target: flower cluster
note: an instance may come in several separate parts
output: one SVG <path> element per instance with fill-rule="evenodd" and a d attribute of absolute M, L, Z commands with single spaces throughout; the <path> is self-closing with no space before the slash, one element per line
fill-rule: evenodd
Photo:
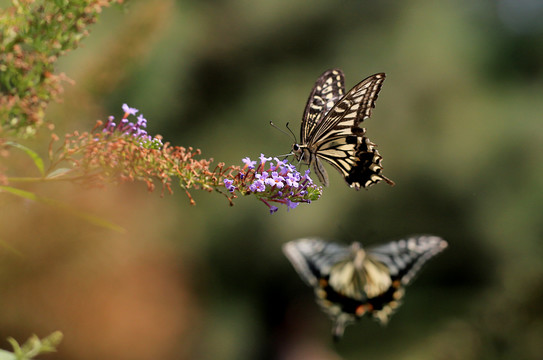
<path fill-rule="evenodd" d="M 124 113 L 118 124 L 112 115 L 106 122 L 98 121 L 92 132 L 67 134 L 63 145 L 55 154 L 50 146 L 51 167 L 43 177 L 67 180 L 81 181 L 92 186 L 101 186 L 107 182 L 144 181 L 152 191 L 157 183 L 162 184 L 162 191 L 173 193 L 172 184 L 175 180 L 189 197 L 191 204 L 195 203 L 189 191 L 195 189 L 218 192 L 224 195 L 231 204 L 238 195 L 252 195 L 267 205 L 272 214 L 278 210 L 274 203 L 287 205 L 287 210 L 295 208 L 301 203 L 308 203 L 321 197 L 322 187 L 315 185 L 309 175 L 309 169 L 303 175 L 288 161 L 261 155 L 258 163 L 248 158 L 243 159 L 244 166 L 227 166 L 223 163 L 218 163 L 215 167 L 211 167 L 212 159 L 197 159 L 201 151 L 163 143 L 160 136 L 151 137 L 146 130 L 147 120 L 136 109 L 123 104 L 122 109 Z M 70 168 L 60 167 L 62 162 L 71 164 Z M 130 121 L 130 117 L 137 117 L 137 121 Z M 222 191 L 226 187 L 227 191 Z"/>
<path fill-rule="evenodd" d="M 245 165 L 237 175 L 231 178 L 227 178 L 223 180 L 225 186 L 229 192 L 233 193 L 237 191 L 244 195 L 252 194 L 269 207 L 271 213 L 277 212 L 278 208 L 270 203 L 272 202 L 287 205 L 287 210 L 296 208 L 301 203 L 309 203 L 313 200 L 317 200 L 322 195 L 322 187 L 315 185 L 309 175 L 309 169 L 302 175 L 294 165 L 288 163 L 287 159 L 281 160 L 274 158 L 275 162 L 271 162 L 272 158 L 261 154 L 259 165 L 248 157 L 242 160 Z M 264 165 L 269 162 L 268 168 Z"/>
<path fill-rule="evenodd" d="M 162 185 L 163 191 L 173 192 L 171 185 L 173 180 L 177 179 L 179 185 L 187 194 L 192 204 L 194 202 L 188 190 L 193 189 L 202 189 L 208 191 L 213 191 L 222 186 L 222 180 L 226 173 L 240 167 L 225 167 L 221 162 L 211 171 L 210 166 L 212 159 L 195 159 L 201 152 L 197 150 L 162 143 L 160 136 L 150 137 L 145 130 L 147 120 L 140 114 L 135 123 L 128 120 L 130 116 L 135 116 L 139 111 L 124 104 L 122 108 L 125 114 L 117 125 L 111 115 L 106 123 L 98 121 L 97 125 L 91 133 L 75 133 L 67 135 L 63 146 L 53 162 L 52 169 L 62 162 L 72 163 L 73 169 L 62 174 L 65 178 L 74 179 L 80 179 L 93 186 L 99 186 L 107 182 L 141 181 L 145 182 L 150 190 L 154 189 L 156 181 Z M 51 159 L 56 157 L 51 153 Z"/>
<path fill-rule="evenodd" d="M 117 131 L 123 135 L 129 135 L 138 140 L 143 147 L 153 149 L 158 149 L 162 148 L 163 144 L 160 137 L 150 137 L 145 129 L 147 125 L 147 121 L 141 113 L 137 118 L 137 122 L 133 123 L 128 120 L 129 115 L 135 116 L 139 111 L 138 109 L 129 107 L 127 104 L 123 104 L 122 108 L 124 112 L 124 116 L 117 125 L 114 121 L 114 117 L 110 116 L 107 121 L 103 126 L 102 132 L 106 134 L 113 134 Z"/>

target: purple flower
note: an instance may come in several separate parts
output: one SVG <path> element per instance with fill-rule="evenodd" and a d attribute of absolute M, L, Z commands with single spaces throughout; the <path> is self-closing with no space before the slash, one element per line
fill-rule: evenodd
<path fill-rule="evenodd" d="M 130 108 L 126 103 L 122 105 L 122 110 L 126 113 L 124 114 L 136 115 L 136 114 L 139 110 L 135 108 Z"/>
<path fill-rule="evenodd" d="M 137 123 L 129 122 L 128 117 L 131 115 L 135 116 L 135 115 L 139 110 L 128 106 L 127 104 L 123 104 L 122 108 L 125 113 L 118 125 L 113 122 L 114 118 L 113 115 L 109 117 L 107 122 L 103 126 L 102 131 L 107 134 L 111 134 L 116 133 L 125 136 L 130 136 L 138 140 L 142 146 L 151 149 L 161 149 L 163 146 L 162 141 L 158 138 L 154 138 L 149 135 L 145 129 L 147 125 L 147 121 L 141 113 L 137 118 Z"/>
<path fill-rule="evenodd" d="M 309 177 L 310 169 L 307 169 L 304 175 L 301 179 L 303 181 L 309 184 L 313 184 L 313 182 L 311 178 Z"/>
<path fill-rule="evenodd" d="M 259 156 L 261 164 L 265 164 L 266 161 L 268 161 L 272 159 L 271 157 L 267 158 L 266 158 L 264 154 L 261 153 L 260 158 Z"/>
<path fill-rule="evenodd" d="M 253 192 L 262 192 L 266 190 L 266 187 L 264 181 L 260 180 L 256 180 L 249 187 L 249 190 Z"/>
<path fill-rule="evenodd" d="M 243 159 L 242 158 L 242 162 L 250 169 L 254 169 L 255 165 L 256 165 L 256 161 L 250 161 L 252 160 L 248 157 L 247 157 Z"/>
<path fill-rule="evenodd" d="M 299 177 L 296 176 L 292 174 L 288 173 L 285 178 L 285 182 L 287 186 L 292 187 L 298 187 L 299 183 L 298 184 Z"/>
<path fill-rule="evenodd" d="M 268 173 L 266 172 L 262 172 L 264 173 L 259 173 L 255 174 L 255 178 L 259 180 L 265 181 L 268 177 Z"/>
<path fill-rule="evenodd" d="M 225 186 L 229 192 L 230 191 L 232 194 L 236 188 L 233 184 L 233 180 L 229 179 L 224 179 L 224 182 Z"/>
<path fill-rule="evenodd" d="M 278 168 L 279 166 L 283 166 L 287 165 L 288 161 L 286 158 L 282 160 L 280 160 L 276 157 L 274 157 L 274 159 L 277 163 Z"/>
<path fill-rule="evenodd" d="M 269 206 L 270 214 L 272 214 L 278 211 L 278 207 L 271 205 Z"/>
<path fill-rule="evenodd" d="M 297 207 L 300 203 L 298 202 L 293 202 L 289 199 L 287 199 L 286 203 L 287 207 L 287 211 L 290 211 L 288 210 L 293 209 Z"/>
<path fill-rule="evenodd" d="M 109 132 L 113 132 L 116 126 L 116 124 L 114 121 L 115 118 L 112 116 L 110 116 L 109 115 L 108 120 L 103 126 L 103 130 L 102 130 L 104 133 Z"/>
<path fill-rule="evenodd" d="M 144 115 L 140 114 L 137 119 L 138 119 L 137 125 L 136 126 L 145 128 L 147 125 L 147 120 L 142 116 Z"/>
<path fill-rule="evenodd" d="M 274 171 L 271 175 L 272 175 L 271 180 L 272 178 L 272 182 L 271 185 L 274 186 L 274 185 L 278 188 L 280 189 L 284 187 L 284 182 L 283 184 L 284 179 L 282 176 L 278 175 L 278 173 Z"/>
<path fill-rule="evenodd" d="M 306 171 L 304 175 L 300 174 L 294 165 L 289 164 L 287 160 L 280 160 L 274 157 L 274 162 L 270 162 L 270 158 L 261 153 L 260 158 L 261 164 L 255 168 L 256 162 L 251 161 L 248 157 L 242 160 L 246 166 L 240 172 L 235 181 L 240 192 L 246 194 L 253 194 L 270 208 L 270 212 L 273 213 L 277 211 L 277 207 L 270 205 L 270 202 L 278 203 L 286 205 L 288 210 L 296 208 L 301 203 L 308 203 L 319 198 L 322 193 L 322 187 L 315 185 L 309 176 L 310 170 Z M 264 166 L 267 161 L 269 166 Z"/>

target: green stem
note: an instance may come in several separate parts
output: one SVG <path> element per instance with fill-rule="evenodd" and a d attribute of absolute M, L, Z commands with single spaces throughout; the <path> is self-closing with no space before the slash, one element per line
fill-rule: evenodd
<path fill-rule="evenodd" d="M 41 177 L 37 178 L 33 177 L 8 177 L 7 179 L 9 183 L 18 182 L 37 182 L 54 180 L 56 179 L 49 179 Z"/>

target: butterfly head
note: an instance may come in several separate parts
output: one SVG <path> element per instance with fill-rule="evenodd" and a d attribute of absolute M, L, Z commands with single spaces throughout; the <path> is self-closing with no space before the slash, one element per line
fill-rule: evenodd
<path fill-rule="evenodd" d="M 296 143 L 295 142 L 292 146 L 292 152 L 295 156 L 297 160 L 301 160 L 300 159 L 302 155 L 302 149 L 300 145 Z"/>
<path fill-rule="evenodd" d="M 299 145 L 298 143 L 294 143 L 292 146 L 292 152 L 295 156 L 296 160 L 301 161 L 306 164 L 310 164 L 310 153 L 308 148 L 304 145 Z"/>

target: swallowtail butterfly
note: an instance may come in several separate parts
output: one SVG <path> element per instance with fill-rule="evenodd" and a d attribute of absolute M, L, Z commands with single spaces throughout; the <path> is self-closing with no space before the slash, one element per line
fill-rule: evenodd
<path fill-rule="evenodd" d="M 314 86 L 308 99 L 302 119 L 300 135 L 300 144 L 294 143 L 292 150 L 297 160 L 312 166 L 319 179 L 327 187 L 329 183 L 327 173 L 320 159 L 330 163 L 342 174 L 348 184 L 358 190 L 362 187 L 366 188 L 382 180 L 393 186 L 392 181 L 382 175 L 381 157 L 374 144 L 365 135 L 365 129 L 358 127 L 360 123 L 371 116 L 371 111 L 374 106 L 385 77 L 385 73 L 378 73 L 367 78 L 358 84 L 345 94 L 344 75 L 340 69 L 333 69 L 325 72 L 319 77 Z"/>
<path fill-rule="evenodd" d="M 367 249 L 363 249 L 360 243 L 356 242 L 349 246 L 324 241 L 317 238 L 304 238 L 286 243 L 283 247 L 283 251 L 303 280 L 314 289 L 317 302 L 321 307 L 334 321 L 332 332 L 335 339 L 339 339 L 343 334 L 345 327 L 367 313 L 382 324 L 386 324 L 390 316 L 399 305 L 404 293 L 405 286 L 409 284 L 424 263 L 447 247 L 447 242 L 439 237 L 427 235 L 407 238 Z"/>

